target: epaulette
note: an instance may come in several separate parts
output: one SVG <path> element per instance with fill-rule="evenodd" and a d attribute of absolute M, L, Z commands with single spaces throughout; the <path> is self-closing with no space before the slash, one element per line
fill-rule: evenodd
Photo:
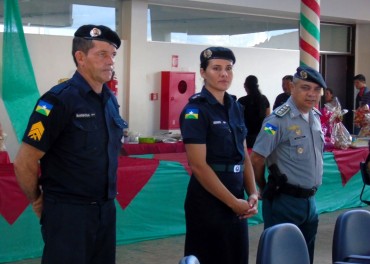
<path fill-rule="evenodd" d="M 282 117 L 288 113 L 291 109 L 289 105 L 285 104 L 283 104 L 283 105 L 275 109 L 273 112 L 276 116 L 281 117 Z"/>
<path fill-rule="evenodd" d="M 197 93 L 193 95 L 189 98 L 189 102 L 193 102 L 206 100 L 205 99 L 205 97 L 199 93 Z"/>
<path fill-rule="evenodd" d="M 58 94 L 66 88 L 70 86 L 71 85 L 70 80 L 68 80 L 58 84 L 50 89 L 50 92 L 56 94 Z"/>
<path fill-rule="evenodd" d="M 323 114 L 320 112 L 321 111 L 314 107 L 311 109 L 318 114 L 320 116 Z"/>

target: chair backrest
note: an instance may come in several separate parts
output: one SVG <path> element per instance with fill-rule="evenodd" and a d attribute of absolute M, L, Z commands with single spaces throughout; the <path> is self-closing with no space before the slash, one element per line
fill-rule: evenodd
<path fill-rule="evenodd" d="M 366 210 L 358 209 L 347 211 L 339 215 L 336 221 L 333 238 L 332 251 L 332 259 L 333 263 L 337 261 L 347 261 L 350 255 L 355 255 L 370 256 L 370 212 Z"/>
<path fill-rule="evenodd" d="M 370 185 L 370 176 L 368 172 L 367 171 L 367 164 L 364 162 L 360 162 L 361 176 L 362 174 L 363 183 L 366 185 Z"/>
<path fill-rule="evenodd" d="M 370 185 L 370 176 L 367 169 L 367 162 L 360 162 L 360 168 L 363 182 L 363 186 L 360 195 L 360 200 L 364 203 L 368 205 L 370 205 L 370 201 L 363 198 L 365 187 L 366 185 Z"/>
<path fill-rule="evenodd" d="M 293 224 L 289 223 L 283 223 L 265 229 L 261 235 L 258 246 L 256 264 L 281 264 L 292 263 L 309 264 L 310 262 L 309 255 L 306 243 L 304 238 L 301 232 L 297 226 Z"/>
<path fill-rule="evenodd" d="M 185 256 L 180 260 L 179 264 L 200 264 L 199 260 L 193 255 L 188 255 L 190 256 Z"/>

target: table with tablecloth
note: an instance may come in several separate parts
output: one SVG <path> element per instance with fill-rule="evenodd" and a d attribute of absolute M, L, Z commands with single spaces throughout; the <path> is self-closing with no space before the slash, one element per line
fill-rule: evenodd
<path fill-rule="evenodd" d="M 185 232 L 185 223 L 183 205 L 190 174 L 190 170 L 188 166 L 185 153 L 163 153 L 134 156 L 123 156 L 119 158 L 118 181 L 118 194 L 116 199 L 117 211 L 117 245 L 184 234 Z M 25 197 L 21 192 L 15 180 L 13 164 L 0 164 L 0 263 L 28 258 L 39 257 L 42 251 L 43 243 L 41 237 L 39 223 Z M 358 199 L 363 184 L 359 170 L 359 162 L 365 160 L 368 153 L 367 149 L 350 149 L 345 151 L 324 152 L 324 171 L 323 184 L 316 194 L 317 206 L 320 213 L 335 211 L 339 209 L 366 206 Z M 248 221 L 251 226 L 262 222 L 261 209 L 259 214 Z M 366 189 L 364 199 L 370 199 L 370 190 Z"/>
<path fill-rule="evenodd" d="M 165 142 L 151 143 L 146 143 L 128 144 L 124 144 L 122 145 L 121 154 L 126 156 L 133 155 L 151 154 L 170 153 L 180 153 L 185 151 L 185 149 L 184 145 L 182 141 L 177 141 L 179 142 L 163 143 Z"/>

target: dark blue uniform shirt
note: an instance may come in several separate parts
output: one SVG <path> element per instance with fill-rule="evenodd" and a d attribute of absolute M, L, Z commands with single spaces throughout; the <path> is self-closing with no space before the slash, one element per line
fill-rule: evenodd
<path fill-rule="evenodd" d="M 246 136 L 247 130 L 244 123 L 243 114 L 243 107 L 236 101 L 236 97 L 225 93 L 224 100 L 224 105 L 221 105 L 208 90 L 203 87 L 202 91 L 192 96 L 182 112 L 180 118 L 181 133 L 185 144 L 206 144 L 207 148 L 206 159 L 208 164 L 243 164 L 245 156 L 243 142 Z"/>
<path fill-rule="evenodd" d="M 116 175 L 123 131 L 127 124 L 119 115 L 119 108 L 116 98 L 104 84 L 101 95 L 96 94 L 77 71 L 71 79 L 54 87 L 40 98 L 31 116 L 23 141 L 47 153 L 40 161 L 41 173 L 40 181 L 45 195 L 59 198 L 93 201 L 116 198 Z"/>

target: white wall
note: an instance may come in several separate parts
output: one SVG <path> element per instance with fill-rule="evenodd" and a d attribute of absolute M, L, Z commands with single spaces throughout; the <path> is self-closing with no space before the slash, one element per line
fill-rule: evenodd
<path fill-rule="evenodd" d="M 369 87 L 370 85 L 370 50 L 369 46 L 370 40 L 370 25 L 368 24 L 358 24 L 356 30 L 356 46 L 355 69 L 355 74 L 359 74 L 360 73 L 364 74 L 367 78 L 367 83 Z"/>
<path fill-rule="evenodd" d="M 299 63 L 299 51 L 251 48 L 233 48 L 236 58 L 236 62 L 234 68 L 234 79 L 231 87 L 228 92 L 240 97 L 245 95 L 245 91 L 243 86 L 245 78 L 249 75 L 257 75 L 262 93 L 266 95 L 272 105 L 277 95 L 282 92 L 281 81 L 282 77 L 287 74 L 293 74 Z M 144 101 L 150 104 L 151 108 L 148 113 L 155 113 L 154 115 L 150 115 L 153 120 L 147 120 L 151 125 L 146 127 L 145 125 L 135 129 L 141 131 L 146 131 L 143 133 L 152 133 L 159 130 L 159 121 L 160 101 L 149 101 L 149 93 L 156 92 L 160 94 L 160 71 L 171 71 L 171 59 L 172 55 L 179 55 L 179 64 L 178 71 L 188 71 L 196 73 L 196 91 L 199 92 L 202 87 L 203 83 L 199 73 L 199 58 L 201 51 L 209 46 L 160 43 L 151 42 L 147 44 L 148 49 L 147 58 L 148 62 L 146 66 L 146 74 L 147 86 L 142 88 Z"/>

